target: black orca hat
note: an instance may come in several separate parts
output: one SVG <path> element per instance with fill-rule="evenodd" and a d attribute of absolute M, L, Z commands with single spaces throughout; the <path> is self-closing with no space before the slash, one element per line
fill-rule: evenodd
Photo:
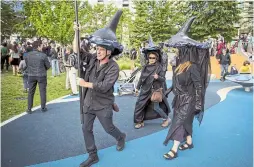
<path fill-rule="evenodd" d="M 160 62 L 161 56 L 161 49 L 160 47 L 155 45 L 153 42 L 151 35 L 149 35 L 148 44 L 148 46 L 143 49 L 143 53 L 145 54 L 147 60 L 148 58 L 148 56 L 147 56 L 150 52 L 157 53 L 156 56 L 157 54 Z"/>
<path fill-rule="evenodd" d="M 98 30 L 93 33 L 90 37 L 90 41 L 91 43 L 95 43 L 97 46 L 101 46 L 107 49 L 112 51 L 111 56 L 111 57 L 119 54 L 122 53 L 123 49 L 123 46 L 119 43 L 118 43 L 116 35 L 116 29 L 119 21 L 122 14 L 122 10 L 118 10 L 109 24 L 104 28 Z"/>
<path fill-rule="evenodd" d="M 201 43 L 195 40 L 188 37 L 187 33 L 189 30 L 191 26 L 191 25 L 196 17 L 191 17 L 190 19 L 186 21 L 186 22 L 182 27 L 177 34 L 171 37 L 165 44 L 165 46 L 169 47 L 178 48 L 179 50 L 179 63 L 184 63 L 182 62 L 190 61 L 194 63 L 198 63 L 200 62 L 200 58 L 198 54 L 198 49 L 207 49 L 211 46 L 210 45 L 209 43 Z"/>
<path fill-rule="evenodd" d="M 205 43 L 201 43 L 195 40 L 190 38 L 187 34 L 191 26 L 191 25 L 196 17 L 194 16 L 187 20 L 186 22 L 182 27 L 177 34 L 171 37 L 165 44 L 166 46 L 171 47 L 179 47 L 187 45 L 194 46 L 201 48 L 208 48 L 207 44 Z"/>

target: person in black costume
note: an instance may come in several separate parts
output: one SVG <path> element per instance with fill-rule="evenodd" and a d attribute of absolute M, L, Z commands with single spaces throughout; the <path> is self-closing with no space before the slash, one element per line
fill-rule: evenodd
<path fill-rule="evenodd" d="M 162 117 L 163 119 L 162 127 L 167 127 L 171 121 L 168 117 L 168 113 L 170 112 L 169 103 L 168 105 L 167 99 L 163 93 L 163 100 L 161 103 L 157 102 L 151 102 L 152 90 L 156 90 L 162 88 L 165 81 L 165 78 L 163 69 L 160 62 L 161 58 L 161 55 L 160 48 L 154 45 L 150 37 L 150 42 L 148 47 L 144 49 L 144 55 L 145 53 L 147 60 L 148 58 L 148 64 L 147 64 L 143 67 L 139 81 L 136 87 L 136 91 L 137 93 L 140 89 L 140 93 L 136 103 L 134 114 L 134 118 L 135 128 L 138 129 L 144 126 L 144 120 L 154 119 L 157 118 Z M 163 89 L 164 93 L 165 89 Z"/>
<path fill-rule="evenodd" d="M 104 28 L 97 30 L 89 39 L 90 42 L 96 44 L 96 56 L 86 52 L 83 49 L 82 61 L 87 61 L 81 65 L 84 65 L 86 70 L 81 74 L 82 78 L 83 79 L 79 78 L 78 84 L 83 87 L 84 96 L 83 111 L 81 117 L 83 117 L 82 127 L 85 143 L 86 149 L 89 154 L 88 159 L 81 163 L 79 167 L 89 167 L 93 164 L 97 163 L 99 160 L 97 153 L 97 149 L 95 144 L 93 132 L 93 124 L 96 116 L 100 122 L 107 133 L 116 139 L 117 143 L 116 150 L 121 152 L 125 146 L 125 142 L 126 134 L 121 132 L 113 123 L 113 113 L 114 99 L 115 99 L 113 94 L 114 90 L 114 85 L 118 77 L 119 71 L 119 67 L 116 62 L 112 58 L 115 56 L 120 54 L 123 50 L 123 46 L 118 42 L 115 34 L 116 32 L 117 25 L 122 14 L 122 10 L 118 10 L 114 17 L 108 26 Z"/>
<path fill-rule="evenodd" d="M 192 139 L 192 125 L 195 115 L 198 119 L 199 123 L 201 123 L 203 117 L 204 105 L 204 97 L 206 88 L 208 84 L 209 77 L 209 68 L 210 64 L 209 60 L 209 46 L 205 43 L 200 43 L 194 40 L 189 38 L 185 33 L 189 30 L 191 24 L 196 17 L 191 17 L 186 23 L 180 31 L 168 41 L 167 46 L 169 47 L 173 47 L 178 49 L 178 53 L 176 57 L 176 67 L 173 72 L 173 84 L 171 88 L 165 93 L 168 94 L 172 90 L 175 96 L 172 103 L 172 107 L 174 110 L 173 118 L 171 127 L 170 127 L 166 138 L 163 145 L 167 145 L 170 140 L 174 141 L 173 147 L 171 149 L 168 153 L 164 154 L 164 158 L 171 160 L 177 157 L 177 153 L 178 149 L 181 150 L 191 149 L 194 147 Z M 184 144 L 180 145 L 180 143 L 186 141 Z"/>

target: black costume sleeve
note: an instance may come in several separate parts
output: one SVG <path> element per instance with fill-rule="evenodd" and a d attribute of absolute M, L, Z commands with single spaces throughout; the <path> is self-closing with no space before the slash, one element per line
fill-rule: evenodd
<path fill-rule="evenodd" d="M 201 80 L 200 73 L 196 65 L 194 64 L 192 64 L 191 67 L 191 78 L 194 84 L 195 90 L 196 101 L 195 108 L 196 110 L 201 111 L 202 109 L 202 95 L 201 88 L 202 90 Z"/>
<path fill-rule="evenodd" d="M 141 75 L 139 79 L 138 84 L 137 83 L 136 89 L 140 90 L 142 83 L 142 77 L 141 77 L 143 73 L 144 69 L 144 66 L 141 71 Z"/>
<path fill-rule="evenodd" d="M 87 78 L 85 78 L 85 73 L 88 68 L 90 61 L 94 55 L 93 55 L 90 53 L 82 50 L 80 54 L 80 61 L 81 59 L 80 64 L 80 70 L 81 68 L 80 73 L 81 73 L 80 76 L 82 78 L 86 81 L 89 79 Z M 88 78 L 88 75 L 87 76 Z"/>
<path fill-rule="evenodd" d="M 138 89 L 139 90 L 141 86 L 141 78 L 140 78 L 136 87 L 136 89 Z"/>
<path fill-rule="evenodd" d="M 164 71 L 163 73 L 162 67 L 160 71 L 158 74 L 158 79 L 156 79 L 160 82 L 164 82 L 165 80 Z"/>
<path fill-rule="evenodd" d="M 100 82 L 94 82 L 93 85 L 93 89 L 99 92 L 104 93 L 108 92 L 114 85 L 118 78 L 119 74 L 119 67 L 117 66 L 113 66 L 105 76 L 104 80 Z"/>

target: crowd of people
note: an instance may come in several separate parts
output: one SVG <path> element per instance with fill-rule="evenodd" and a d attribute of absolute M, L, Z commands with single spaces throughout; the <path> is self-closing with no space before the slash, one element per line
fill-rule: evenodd
<path fill-rule="evenodd" d="M 253 38 L 249 32 L 249 35 L 245 34 L 240 35 L 238 41 L 232 44 L 228 43 L 226 43 L 223 36 L 219 35 L 218 34 L 218 39 L 212 39 L 210 51 L 211 56 L 215 56 L 218 62 L 218 64 L 220 64 L 221 71 L 220 78 L 221 81 L 225 81 L 225 76 L 229 74 L 234 75 L 234 74 L 243 73 L 247 73 L 242 70 L 246 64 L 250 64 L 250 61 L 246 60 L 247 61 L 243 63 L 243 67 L 242 67 L 239 69 L 236 68 L 236 65 L 232 65 L 231 54 L 235 54 L 239 48 L 243 47 L 243 49 L 244 51 L 249 53 L 250 54 L 249 58 L 251 59 L 251 57 L 253 53 Z M 249 67 L 248 65 L 248 69 L 250 69 L 248 73 L 251 73 L 250 65 Z M 230 65 L 231 67 L 229 71 L 229 69 Z M 240 43 L 240 47 L 239 45 Z"/>
<path fill-rule="evenodd" d="M 6 41 L 1 44 L 1 73 L 3 73 L 5 67 L 5 71 L 8 72 L 11 65 L 12 69 L 13 76 L 22 76 L 23 78 L 24 92 L 27 93 L 29 89 L 29 82 L 28 77 L 29 73 L 27 71 L 27 67 L 25 59 L 34 51 L 37 50 L 38 52 L 37 44 L 35 43 L 40 43 L 41 47 L 39 51 L 40 52 L 45 54 L 48 61 L 49 61 L 52 72 L 52 77 L 60 76 L 60 73 L 66 72 L 66 88 L 68 91 L 71 87 L 72 92 L 71 95 L 77 95 L 78 93 L 76 83 L 77 67 L 78 69 L 77 62 L 77 57 L 73 53 L 72 47 L 68 46 L 61 47 L 52 41 L 48 42 L 40 39 L 36 40 L 22 41 L 13 41 L 15 42 Z"/>

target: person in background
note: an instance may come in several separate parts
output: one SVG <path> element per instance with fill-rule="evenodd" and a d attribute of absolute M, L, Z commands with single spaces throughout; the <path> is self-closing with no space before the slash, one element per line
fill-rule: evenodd
<path fill-rule="evenodd" d="M 73 50 L 71 46 L 67 46 L 66 51 L 66 53 L 68 56 L 65 66 L 66 68 L 66 89 L 70 89 L 69 88 L 71 84 L 72 95 L 71 93 L 72 96 L 78 95 L 76 79 L 77 77 L 77 70 L 78 66 L 77 61 L 77 57 L 73 52 Z"/>
<path fill-rule="evenodd" d="M 50 56 L 52 60 L 51 59 L 52 73 L 52 77 L 59 76 L 60 74 L 59 66 L 59 62 L 57 58 L 58 58 L 58 54 L 56 50 L 57 50 L 56 46 L 55 44 L 51 44 L 51 49 Z"/>
<path fill-rule="evenodd" d="M 238 74 L 238 71 L 236 67 L 236 64 L 235 64 L 231 66 L 230 75 L 234 75 Z M 224 78 L 225 78 L 225 77 L 224 76 Z"/>
<path fill-rule="evenodd" d="M 247 45 L 247 53 L 252 54 L 253 52 L 253 48 L 254 50 L 253 45 L 253 41 L 254 43 L 253 38 L 253 37 L 250 32 L 247 37 L 248 44 Z"/>
<path fill-rule="evenodd" d="M 245 74 L 245 73 L 250 74 L 251 73 L 251 69 L 250 62 L 246 60 L 247 61 L 244 61 L 243 65 L 240 69 L 240 73 Z"/>
<path fill-rule="evenodd" d="M 29 87 L 28 98 L 28 106 L 27 113 L 30 114 L 32 113 L 33 102 L 34 94 L 36 90 L 37 83 L 38 83 L 40 92 L 41 102 L 41 106 L 42 112 L 46 112 L 47 111 L 46 104 L 46 98 L 47 78 L 47 71 L 50 67 L 50 62 L 49 62 L 46 54 L 42 53 L 42 49 L 43 45 L 38 41 L 34 41 L 33 44 L 33 51 L 29 52 L 25 58 L 26 68 L 28 75 L 28 83 Z"/>
<path fill-rule="evenodd" d="M 3 43 L 2 45 L 1 52 L 1 72 L 2 72 L 4 68 L 4 64 L 6 63 L 6 72 L 8 72 L 9 64 L 8 58 L 8 54 L 7 43 Z"/>
<path fill-rule="evenodd" d="M 24 93 L 27 93 L 29 89 L 28 80 L 28 75 L 25 61 L 22 55 L 21 60 L 19 66 L 19 70 L 23 75 L 23 81 Z"/>
<path fill-rule="evenodd" d="M 27 42 L 26 51 L 27 52 L 29 52 L 33 50 L 33 48 L 30 42 Z M 26 56 L 25 54 L 24 56 Z"/>
<path fill-rule="evenodd" d="M 18 46 L 16 42 L 14 42 L 12 47 L 10 51 L 10 57 L 11 55 L 10 60 L 10 62 L 12 66 L 13 70 L 13 74 L 14 76 L 17 75 L 19 62 L 19 58 L 20 58 L 18 50 Z"/>
<path fill-rule="evenodd" d="M 227 54 L 226 49 L 223 49 L 222 52 L 222 54 L 220 55 L 218 60 L 221 67 L 221 79 L 219 80 L 224 81 L 225 79 L 224 80 L 225 74 L 229 73 L 228 72 L 228 68 L 231 63 L 231 60 L 229 52 Z"/>
<path fill-rule="evenodd" d="M 223 40 L 219 40 L 217 48 L 216 58 L 219 59 L 222 53 L 222 50 L 225 49 L 225 44 L 224 46 Z"/>

